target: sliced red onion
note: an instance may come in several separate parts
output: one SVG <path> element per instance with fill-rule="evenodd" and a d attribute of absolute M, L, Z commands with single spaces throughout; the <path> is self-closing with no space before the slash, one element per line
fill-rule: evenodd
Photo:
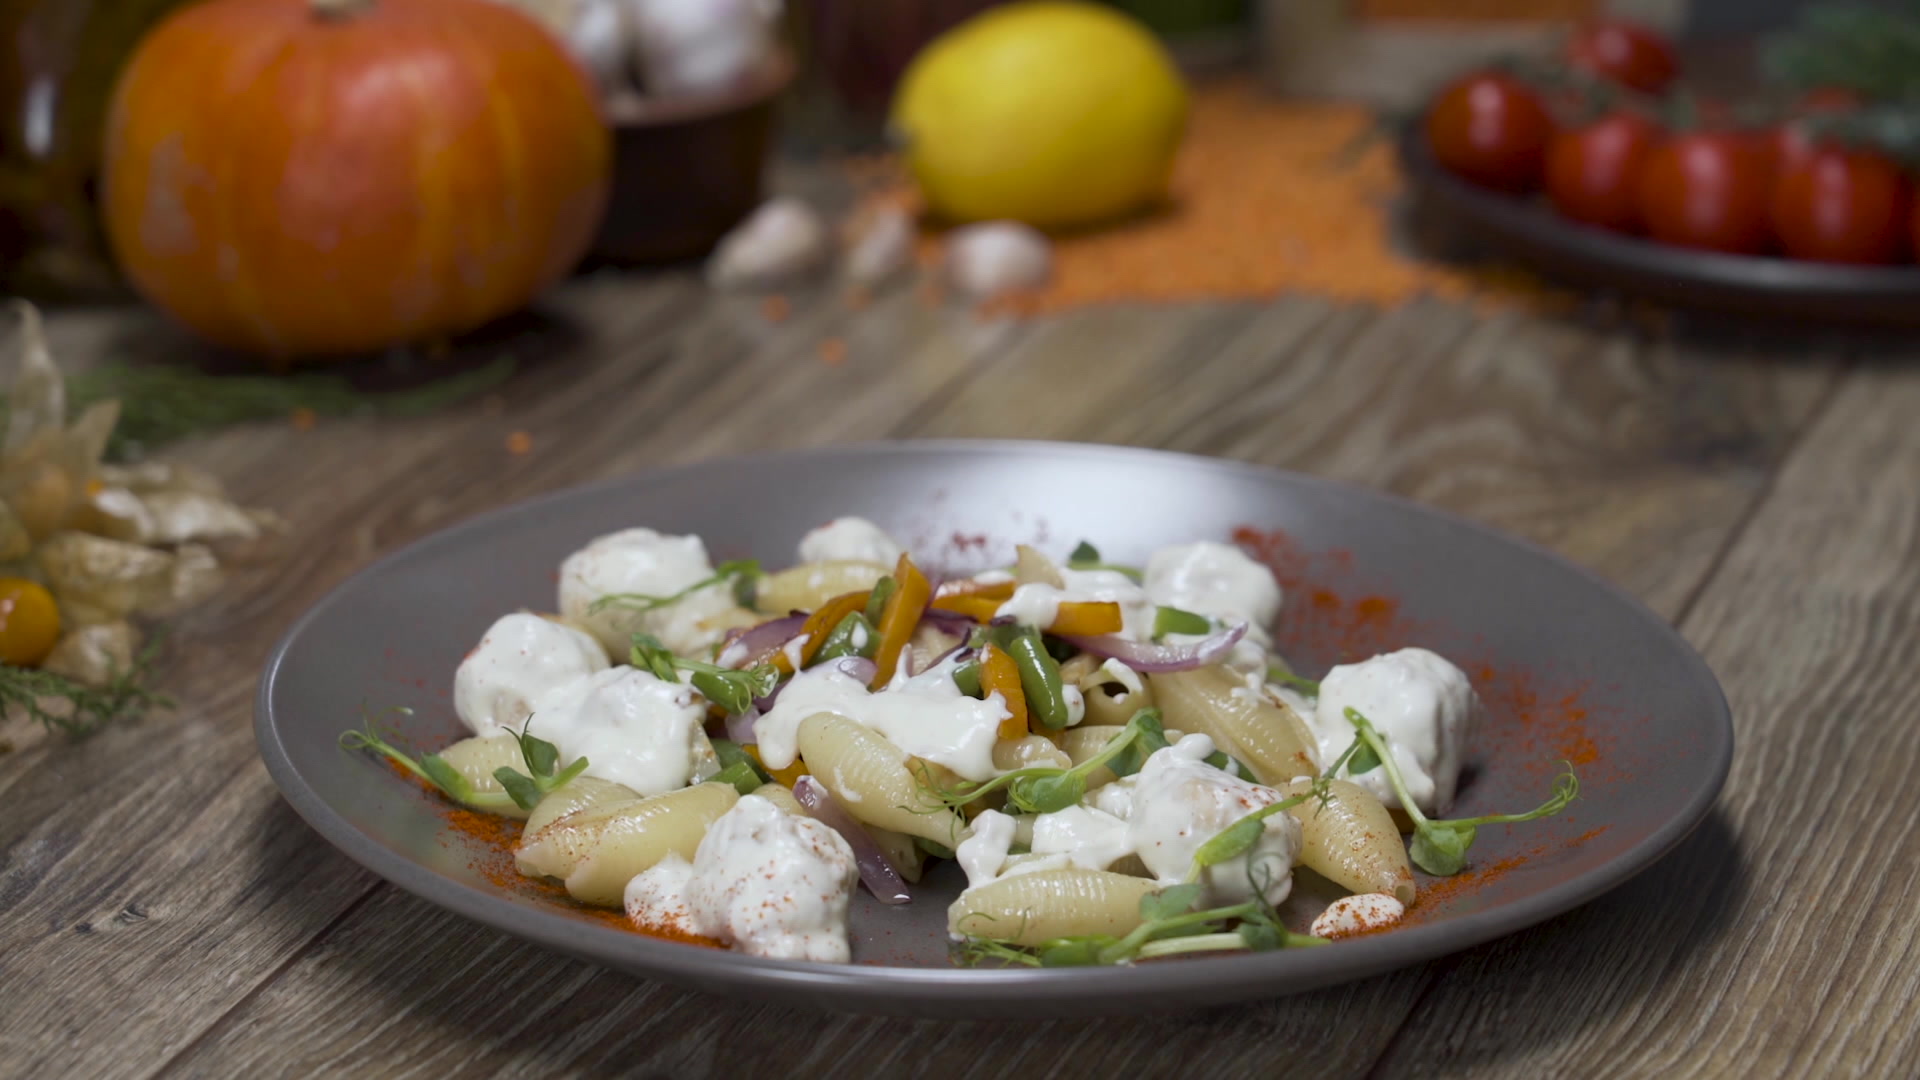
<path fill-rule="evenodd" d="M 756 706 L 743 713 L 727 715 L 725 722 L 725 732 L 728 739 L 738 745 L 744 745 L 758 743 L 754 725 L 761 716 L 761 710 Z"/>
<path fill-rule="evenodd" d="M 715 661 L 718 666 L 732 668 L 744 667 L 775 652 L 800 633 L 807 619 L 807 614 L 799 613 L 769 620 L 746 629 L 731 637 Z"/>
<path fill-rule="evenodd" d="M 1160 644 L 1136 641 L 1116 635 L 1084 636 L 1061 635 L 1062 639 L 1091 654 L 1116 659 L 1137 671 L 1151 673 L 1160 673 L 1188 670 L 1216 662 L 1226 655 L 1246 632 L 1247 624 L 1240 622 L 1224 628 L 1197 642 L 1178 644 Z"/>
<path fill-rule="evenodd" d="M 912 899 L 906 884 L 865 829 L 838 804 L 824 785 L 810 775 L 804 775 L 795 782 L 792 793 L 814 818 L 838 832 L 847 842 L 854 853 L 861 881 L 876 898 L 886 904 L 906 903 Z"/>

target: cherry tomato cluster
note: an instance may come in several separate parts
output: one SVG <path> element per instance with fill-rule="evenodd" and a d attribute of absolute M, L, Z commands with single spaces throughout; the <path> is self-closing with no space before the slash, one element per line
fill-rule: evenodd
<path fill-rule="evenodd" d="M 1838 263 L 1885 264 L 1912 257 L 1920 248 L 1920 214 L 1913 184 L 1898 163 L 1873 149 L 1815 141 L 1803 124 L 1820 113 L 1853 108 L 1860 104 L 1842 91 L 1808 94 L 1771 127 L 1742 125 L 1724 108 L 1698 108 L 1690 124 L 1662 122 L 1663 110 L 1649 106 L 1672 88 L 1680 72 L 1673 48 L 1656 33 L 1627 22 L 1610 19 L 1585 26 L 1570 38 L 1563 58 L 1568 68 L 1622 93 L 1615 107 L 1568 121 L 1568 112 L 1591 112 L 1590 103 L 1500 70 L 1477 71 L 1450 85 L 1431 103 L 1424 126 L 1433 154 L 1445 168 L 1479 185 L 1519 195 L 1542 191 L 1559 213 L 1574 221 L 1686 247 L 1738 254 L 1784 254 L 1793 258 Z"/>

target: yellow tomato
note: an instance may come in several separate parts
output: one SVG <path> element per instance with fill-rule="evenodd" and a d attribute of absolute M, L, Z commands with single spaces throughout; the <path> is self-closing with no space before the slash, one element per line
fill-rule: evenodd
<path fill-rule="evenodd" d="M 18 666 L 35 666 L 45 659 L 59 638 L 61 626 L 58 608 L 51 594 L 41 585 L 22 578 L 0 578 L 0 662 Z"/>

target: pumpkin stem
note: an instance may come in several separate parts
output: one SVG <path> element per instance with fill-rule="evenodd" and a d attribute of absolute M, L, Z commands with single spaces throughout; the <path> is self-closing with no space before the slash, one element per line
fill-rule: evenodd
<path fill-rule="evenodd" d="M 309 0 L 309 8 L 312 13 L 324 20 L 335 21 L 349 19 L 374 7 L 374 0 Z"/>

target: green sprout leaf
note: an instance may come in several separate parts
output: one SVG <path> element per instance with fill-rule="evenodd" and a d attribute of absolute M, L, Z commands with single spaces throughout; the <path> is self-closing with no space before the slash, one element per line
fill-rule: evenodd
<path fill-rule="evenodd" d="M 1449 876 L 1460 873 L 1466 867 L 1466 854 L 1474 839 L 1477 831 L 1473 826 L 1448 826 L 1430 822 L 1423 828 L 1417 829 L 1410 843 L 1409 851 L 1412 861 L 1424 871 L 1435 876 Z"/>
<path fill-rule="evenodd" d="M 1142 581 L 1143 575 L 1137 568 L 1103 562 L 1099 552 L 1091 543 L 1083 540 L 1068 554 L 1067 568 L 1079 571 L 1096 570 L 1107 570 L 1120 573 L 1137 582 Z"/>
<path fill-rule="evenodd" d="M 1320 682 L 1299 676 L 1283 663 L 1270 664 L 1267 673 L 1267 682 L 1277 684 L 1291 686 L 1307 696 L 1317 698 L 1320 693 Z"/>
<path fill-rule="evenodd" d="M 1139 906 L 1139 911 L 1144 921 L 1154 921 L 1167 919 L 1190 912 L 1203 891 L 1199 884 L 1187 883 L 1165 888 L 1142 897 Z"/>
<path fill-rule="evenodd" d="M 532 810 L 546 794 L 538 781 L 506 766 L 502 766 L 495 770 L 494 776 L 506 790 L 508 794 L 519 807 L 526 810 Z"/>
<path fill-rule="evenodd" d="M 1068 562 L 1070 566 L 1077 563 L 1082 564 L 1092 564 L 1100 562 L 1100 554 L 1097 548 L 1086 540 L 1081 540 L 1068 556 Z"/>
<path fill-rule="evenodd" d="M 1059 939 L 1042 945 L 1039 954 L 1040 965 L 1046 967 L 1096 966 L 1103 962 L 1101 958 L 1105 950 L 1112 947 L 1118 939 L 1105 935 L 1089 935 L 1084 937 Z"/>
<path fill-rule="evenodd" d="M 663 681 L 678 682 L 678 677 L 675 671 L 675 655 L 652 635 L 636 633 L 631 636 L 630 653 L 630 663 L 633 667 L 648 671 Z"/>
<path fill-rule="evenodd" d="M 1160 711 L 1156 707 L 1138 710 L 1130 720 L 1128 727 L 1137 730 L 1135 738 L 1119 749 L 1108 765 L 1116 776 L 1124 777 L 1137 773 L 1152 754 L 1171 745 L 1165 735 Z M 1116 741 L 1127 733 L 1123 731 L 1122 736 L 1116 736 Z"/>
<path fill-rule="evenodd" d="M 478 809 L 503 812 L 514 804 L 509 795 L 490 792 L 477 792 L 466 778 L 438 755 L 428 754 L 417 759 L 389 742 L 378 733 L 372 717 L 367 716 L 362 729 L 349 729 L 338 738 L 339 745 L 346 750 L 370 750 L 385 757 L 431 785 L 451 800 Z M 402 708 L 393 711 L 410 715 L 411 710 Z"/>
<path fill-rule="evenodd" d="M 1356 776 L 1365 774 L 1380 766 L 1381 762 L 1380 758 L 1370 745 L 1362 744 L 1348 761 L 1347 766 L 1349 774 Z"/>

